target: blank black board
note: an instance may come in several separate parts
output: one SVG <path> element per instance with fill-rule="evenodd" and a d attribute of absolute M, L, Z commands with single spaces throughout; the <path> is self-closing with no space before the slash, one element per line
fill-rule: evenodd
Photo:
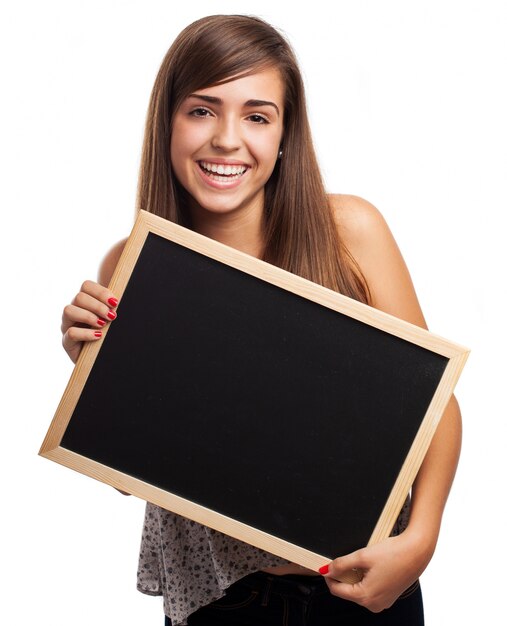
<path fill-rule="evenodd" d="M 341 555 L 366 545 L 399 473 L 449 359 L 312 302 L 150 232 L 122 299 L 117 320 L 112 324 L 60 445 L 73 451 L 317 553 Z"/>

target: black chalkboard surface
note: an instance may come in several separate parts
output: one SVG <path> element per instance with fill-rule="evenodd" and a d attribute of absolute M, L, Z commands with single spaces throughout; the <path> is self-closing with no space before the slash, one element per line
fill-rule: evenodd
<path fill-rule="evenodd" d="M 142 212 L 111 284 L 121 296 L 117 317 L 101 343 L 91 345 L 77 366 L 41 451 L 43 455 L 294 561 L 317 569 L 327 559 L 342 555 L 388 536 L 467 356 L 467 350 L 413 326 L 153 216 Z"/>

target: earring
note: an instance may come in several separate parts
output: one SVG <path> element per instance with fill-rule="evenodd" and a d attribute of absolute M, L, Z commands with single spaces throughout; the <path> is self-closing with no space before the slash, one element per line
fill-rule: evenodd
<path fill-rule="evenodd" d="M 282 157 L 283 151 L 284 150 L 280 149 L 278 155 L 278 159 L 281 159 Z"/>

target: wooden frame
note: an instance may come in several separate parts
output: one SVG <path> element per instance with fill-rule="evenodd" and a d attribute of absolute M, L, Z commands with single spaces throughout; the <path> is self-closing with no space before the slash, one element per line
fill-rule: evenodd
<path fill-rule="evenodd" d="M 123 318 L 127 310 L 121 301 L 131 281 L 135 285 L 133 273 L 148 238 L 154 235 L 239 271 L 234 280 L 244 280 L 240 277 L 253 276 L 265 284 L 318 305 L 319 310 L 336 312 L 339 316 L 358 322 L 357 329 L 372 328 L 397 344 L 412 345 L 444 359 L 433 396 L 417 425 L 417 431 L 368 540 L 368 545 L 379 542 L 389 535 L 425 455 L 442 414 L 449 400 L 468 355 L 468 350 L 420 328 L 334 292 L 148 213 L 141 211 L 110 283 L 110 289 L 119 296 L 118 319 Z M 208 526 L 311 569 L 316 570 L 338 554 L 327 554 L 296 544 L 282 536 L 276 536 L 251 524 L 224 514 L 123 471 L 121 467 L 112 467 L 62 445 L 90 375 L 100 358 L 109 333 L 115 332 L 116 321 L 105 328 L 103 341 L 87 344 L 83 349 L 40 451 L 42 456 Z M 108 407 L 101 419 L 106 421 L 112 409 Z M 324 510 L 329 499 L 327 495 L 319 505 Z M 283 315 L 291 315 L 292 305 L 289 310 L 284 310 Z"/>

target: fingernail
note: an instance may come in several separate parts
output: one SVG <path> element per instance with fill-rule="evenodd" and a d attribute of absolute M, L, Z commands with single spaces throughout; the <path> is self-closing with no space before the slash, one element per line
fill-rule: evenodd
<path fill-rule="evenodd" d="M 109 312 L 108 310 L 107 316 L 109 319 L 114 320 L 117 316 L 117 315 L 114 311 L 110 310 Z"/>
<path fill-rule="evenodd" d="M 100 331 L 95 331 L 94 334 L 94 336 L 98 338 L 102 337 L 102 332 Z"/>
<path fill-rule="evenodd" d="M 111 307 L 115 307 L 118 305 L 118 301 L 116 298 L 112 297 L 108 299 L 108 303 Z"/>
<path fill-rule="evenodd" d="M 325 565 L 320 568 L 319 569 L 319 573 L 323 575 L 324 575 L 328 574 L 329 570 L 329 565 Z"/>
<path fill-rule="evenodd" d="M 105 326 L 106 322 L 105 320 L 99 318 L 99 320 L 98 318 L 96 324 L 102 327 Z"/>

